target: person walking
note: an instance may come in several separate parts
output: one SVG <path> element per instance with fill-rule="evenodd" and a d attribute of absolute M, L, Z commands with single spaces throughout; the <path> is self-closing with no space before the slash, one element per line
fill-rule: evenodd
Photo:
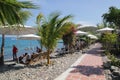
<path fill-rule="evenodd" d="M 16 46 L 14 44 L 13 46 L 13 50 L 12 48 L 13 54 L 13 61 L 17 60 L 17 54 L 18 50 Z"/>

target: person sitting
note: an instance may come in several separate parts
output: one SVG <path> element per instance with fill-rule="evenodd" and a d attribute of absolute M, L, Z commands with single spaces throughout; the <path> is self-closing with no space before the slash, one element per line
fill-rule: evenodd
<path fill-rule="evenodd" d="M 31 54 L 31 59 L 34 59 L 36 56 L 36 54 L 34 53 Z"/>
<path fill-rule="evenodd" d="M 23 64 L 25 64 L 29 63 L 30 59 L 30 57 L 28 53 L 24 53 L 26 54 L 24 55 L 21 62 L 23 62 Z"/>
<path fill-rule="evenodd" d="M 22 58 L 23 60 L 23 56 L 20 56 L 19 59 L 19 63 L 23 63 Z"/>
<path fill-rule="evenodd" d="M 36 52 L 39 53 L 42 51 L 39 47 L 36 47 Z"/>

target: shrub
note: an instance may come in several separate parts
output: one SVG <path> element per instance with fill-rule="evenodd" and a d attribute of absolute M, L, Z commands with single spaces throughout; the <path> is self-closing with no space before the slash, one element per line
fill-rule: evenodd
<path fill-rule="evenodd" d="M 111 55 L 110 53 L 107 55 L 108 57 L 111 61 L 111 65 L 113 65 L 119 67 L 120 67 L 120 60 L 118 59 L 113 55 Z"/>
<path fill-rule="evenodd" d="M 117 34 L 113 33 L 109 33 L 108 32 L 104 33 L 101 37 L 101 41 L 103 45 L 104 48 L 108 51 L 110 51 L 112 45 L 113 46 L 117 41 Z"/>

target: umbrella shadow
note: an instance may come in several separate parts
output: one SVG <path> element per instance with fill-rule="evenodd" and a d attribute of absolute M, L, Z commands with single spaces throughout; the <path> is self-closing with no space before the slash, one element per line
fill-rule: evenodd
<path fill-rule="evenodd" d="M 42 67 L 43 65 L 42 64 L 32 65 L 28 65 L 17 63 L 14 62 L 13 64 L 13 61 L 9 60 L 11 61 L 5 61 L 5 63 L 8 62 L 10 62 L 10 64 L 5 64 L 2 66 L 0 66 L 0 73 L 5 73 L 3 72 L 12 71 L 10 70 L 14 71 L 26 68 L 33 68 Z"/>
<path fill-rule="evenodd" d="M 37 67 L 42 68 L 43 66 L 47 66 L 46 65 L 43 61 L 43 63 L 41 62 L 37 64 L 33 65 L 28 65 L 17 63 L 11 59 L 4 61 L 5 64 L 2 66 L 0 66 L 0 73 L 5 73 L 3 72 L 12 71 L 10 70 L 14 71 L 26 68 L 39 68 Z M 50 56 L 50 59 L 54 59 L 59 58 L 62 56 Z"/>
<path fill-rule="evenodd" d="M 76 69 L 73 70 L 69 72 L 72 73 L 79 73 L 87 76 L 94 75 L 103 75 L 103 73 L 102 68 L 98 66 L 99 67 L 89 66 L 78 65 L 76 66 L 71 67 Z"/>
<path fill-rule="evenodd" d="M 11 70 L 15 71 L 13 70 L 17 70 L 25 68 L 26 67 L 20 66 L 14 66 L 17 64 L 11 64 L 7 65 L 4 65 L 0 67 L 0 73 L 3 73 Z"/>

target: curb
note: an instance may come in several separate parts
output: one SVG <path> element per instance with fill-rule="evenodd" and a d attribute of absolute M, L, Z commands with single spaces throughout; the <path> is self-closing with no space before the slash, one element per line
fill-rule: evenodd
<path fill-rule="evenodd" d="M 71 65 L 70 68 L 69 68 L 64 72 L 56 78 L 53 80 L 65 80 L 67 76 L 68 76 L 70 71 L 74 70 L 73 66 L 77 66 L 81 61 L 87 54 L 84 54 L 78 58 L 76 62 Z"/>

